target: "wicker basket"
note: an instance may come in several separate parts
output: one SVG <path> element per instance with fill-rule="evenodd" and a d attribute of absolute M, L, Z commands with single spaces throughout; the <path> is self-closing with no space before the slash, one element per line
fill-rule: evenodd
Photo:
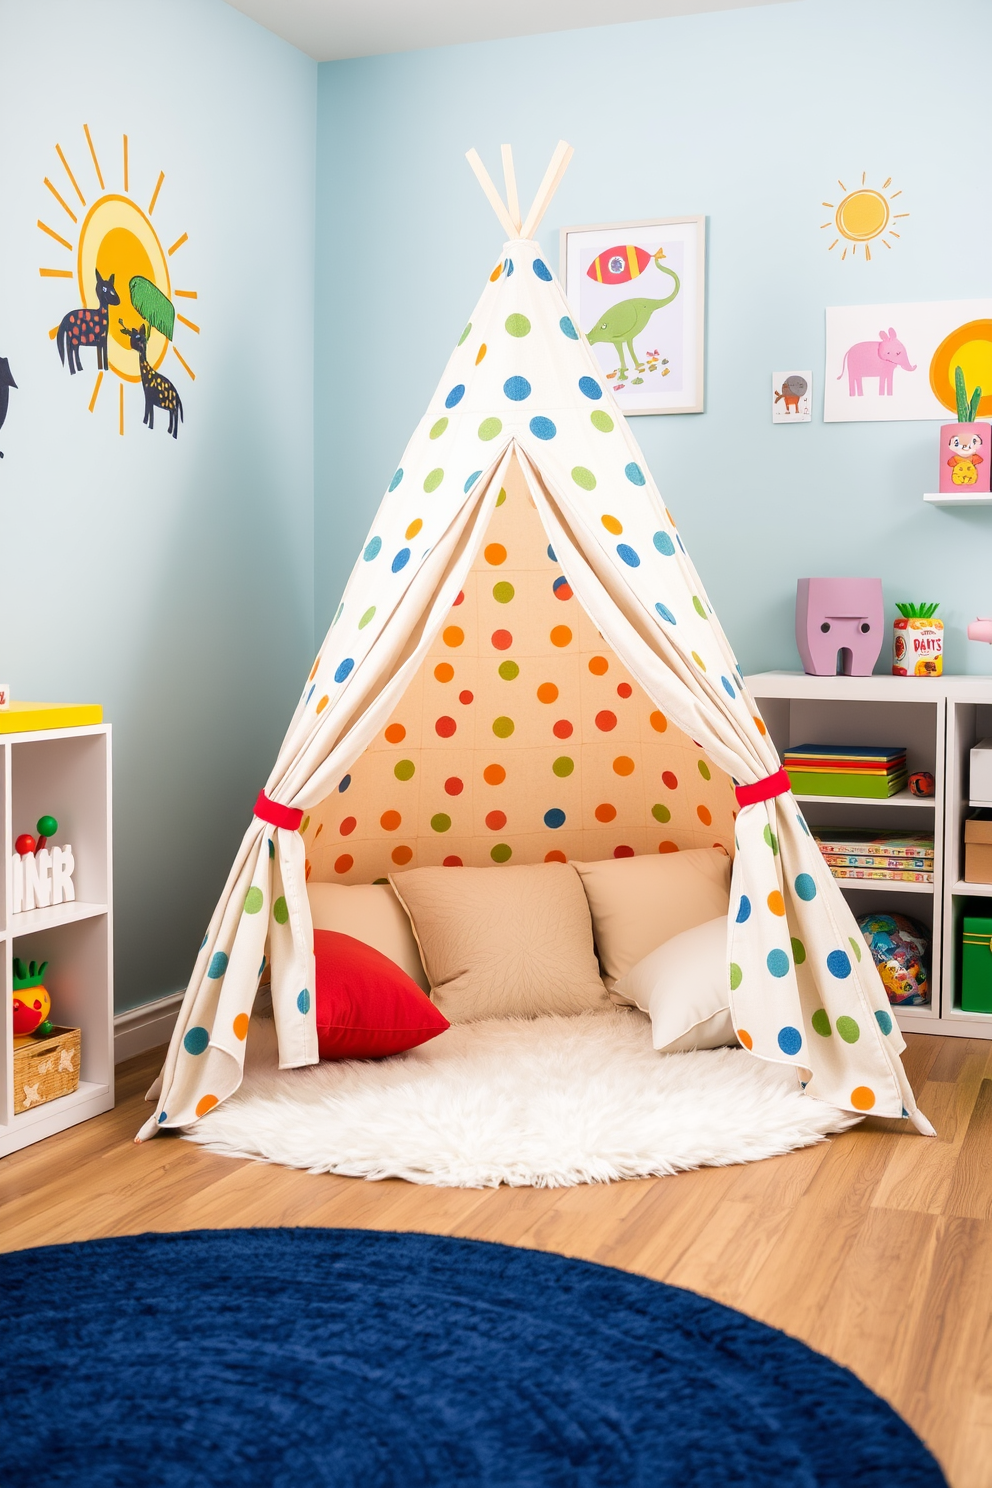
<path fill-rule="evenodd" d="M 18 1114 L 75 1091 L 78 1087 L 80 1074 L 80 1029 L 55 1027 L 48 1037 L 40 1039 L 30 1035 L 16 1039 L 13 1054 L 14 1078 L 14 1112 Z"/>

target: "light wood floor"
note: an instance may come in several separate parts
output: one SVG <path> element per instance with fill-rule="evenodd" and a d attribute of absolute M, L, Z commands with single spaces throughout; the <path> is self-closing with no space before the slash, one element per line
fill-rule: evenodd
<path fill-rule="evenodd" d="M 581 1257 L 640 1273 L 703 1293 L 790 1333 L 850 1368 L 905 1416 L 939 1458 L 953 1488 L 989 1488 L 992 1483 L 992 1042 L 910 1035 L 906 1063 L 921 1105 L 939 1130 L 935 1141 L 877 1119 L 816 1148 L 745 1166 L 709 1169 L 668 1178 L 557 1190 L 452 1190 L 321 1176 L 214 1156 L 172 1135 L 135 1147 L 131 1138 L 148 1111 L 141 1099 L 160 1062 L 160 1053 L 141 1056 L 118 1068 L 118 1105 L 114 1111 L 0 1161 L 0 1250 L 127 1233 L 230 1226 L 307 1225 L 425 1231 L 485 1239 Z"/>

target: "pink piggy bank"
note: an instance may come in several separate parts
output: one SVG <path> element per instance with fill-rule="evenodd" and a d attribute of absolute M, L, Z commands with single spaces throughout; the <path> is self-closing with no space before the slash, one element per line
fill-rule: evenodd
<path fill-rule="evenodd" d="M 803 578 L 797 582 L 796 641 L 806 674 L 870 676 L 882 646 L 884 621 L 881 578 Z"/>

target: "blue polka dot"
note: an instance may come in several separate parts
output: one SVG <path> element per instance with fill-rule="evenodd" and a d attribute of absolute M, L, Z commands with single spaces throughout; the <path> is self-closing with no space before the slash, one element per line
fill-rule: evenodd
<path fill-rule="evenodd" d="M 207 1049 L 209 1042 L 209 1035 L 207 1029 L 201 1026 L 197 1026 L 188 1030 L 183 1040 L 184 1049 L 191 1055 L 197 1056 L 201 1054 Z"/>
<path fill-rule="evenodd" d="M 565 823 L 566 815 L 564 811 L 558 808 L 553 808 L 546 812 L 543 819 L 546 826 L 553 829 L 559 828 Z"/>
<path fill-rule="evenodd" d="M 350 786 L 352 779 L 351 774 L 346 774 L 339 783 L 338 789 L 339 793 L 344 793 Z"/>
<path fill-rule="evenodd" d="M 547 548 L 547 555 L 549 559 L 553 562 L 557 562 L 556 556 L 553 549 L 550 543 Z"/>
<path fill-rule="evenodd" d="M 543 261 L 539 257 L 533 261 L 533 269 L 537 277 L 544 282 L 551 282 L 552 278 L 552 274 Z"/>
<path fill-rule="evenodd" d="M 797 814 L 797 820 L 803 831 L 808 837 L 810 834 L 808 826 L 801 815 Z"/>
<path fill-rule="evenodd" d="M 617 552 L 622 561 L 630 567 L 635 568 L 640 565 L 640 559 L 635 550 L 628 545 L 622 543 L 617 545 Z"/>
<path fill-rule="evenodd" d="M 548 418 L 542 416 L 531 419 L 529 426 L 531 432 L 539 439 L 548 440 L 554 438 L 557 432 L 556 426 L 553 421 Z"/>
<path fill-rule="evenodd" d="M 355 664 L 353 658 L 345 658 L 339 665 L 335 671 L 334 676 L 334 681 L 338 683 L 342 682 L 349 676 L 353 669 Z"/>
<path fill-rule="evenodd" d="M 805 872 L 798 874 L 794 882 L 795 890 L 801 900 L 810 901 L 815 898 L 817 891 L 815 881 L 811 875 Z"/>
<path fill-rule="evenodd" d="M 889 1012 L 884 1010 L 875 1010 L 875 1016 L 883 1034 L 887 1035 L 891 1033 L 893 1025 L 893 1021 Z"/>
<path fill-rule="evenodd" d="M 200 951 L 206 946 L 209 936 L 209 932 L 205 935 L 201 944 Z"/>
<path fill-rule="evenodd" d="M 654 534 L 653 541 L 655 547 L 663 556 L 673 556 L 675 552 L 675 548 L 669 535 L 664 532 L 660 531 Z"/>
<path fill-rule="evenodd" d="M 514 265 L 512 259 L 505 259 L 504 267 L 507 279 L 514 273 Z"/>
<path fill-rule="evenodd" d="M 466 494 L 482 475 L 482 470 L 477 470 L 469 476 L 464 485 L 464 490 Z"/>
<path fill-rule="evenodd" d="M 732 699 L 736 699 L 736 692 L 733 686 L 727 677 L 721 675 L 721 683 L 729 697 Z"/>
<path fill-rule="evenodd" d="M 552 588 L 556 596 L 561 588 L 568 587 L 568 582 L 565 576 L 561 575 L 554 580 Z"/>
<path fill-rule="evenodd" d="M 840 979 L 846 979 L 851 974 L 851 963 L 847 953 L 842 950 L 838 949 L 829 953 L 826 959 L 827 966 L 832 975 Z"/>
<path fill-rule="evenodd" d="M 409 547 L 405 547 L 397 553 L 392 562 L 390 570 L 394 573 L 401 571 L 409 561 L 411 554 Z"/>
<path fill-rule="evenodd" d="M 305 699 L 305 704 L 308 704 L 312 697 L 315 690 L 315 684 L 310 686 L 310 688 Z"/>
<path fill-rule="evenodd" d="M 602 389 L 599 383 L 591 377 L 587 376 L 582 376 L 578 382 L 579 390 L 588 398 L 595 400 L 601 399 L 602 395 Z"/>
<path fill-rule="evenodd" d="M 374 536 L 368 543 L 364 550 L 363 555 L 365 561 L 371 561 L 377 556 L 381 549 L 382 545 L 382 541 L 380 537 Z"/>
<path fill-rule="evenodd" d="M 561 331 L 570 339 L 578 341 L 578 336 L 573 323 L 568 316 L 563 316 L 559 323 Z"/>
<path fill-rule="evenodd" d="M 218 979 L 223 976 L 227 968 L 229 959 L 226 953 L 218 951 L 213 954 L 207 973 L 209 979 Z"/>
<path fill-rule="evenodd" d="M 519 402 L 524 400 L 530 395 L 532 390 L 530 382 L 522 376 L 512 376 L 505 381 L 503 387 L 504 393 L 508 399 Z"/>
<path fill-rule="evenodd" d="M 309 990 L 305 988 L 298 994 L 297 1001 L 297 1007 L 301 1014 L 305 1015 L 309 1013 L 311 1002 Z"/>
<path fill-rule="evenodd" d="M 267 962 L 267 958 L 263 955 L 261 963 L 257 974 L 259 978 L 260 978 L 265 969 Z"/>
<path fill-rule="evenodd" d="M 777 1039 L 780 1049 L 788 1056 L 795 1056 L 802 1047 L 802 1036 L 797 1028 L 790 1026 L 785 1026 L 779 1031 Z"/>
<path fill-rule="evenodd" d="M 268 855 L 271 861 L 275 856 L 274 841 L 270 838 L 268 841 Z"/>
<path fill-rule="evenodd" d="M 788 974 L 790 964 L 789 958 L 785 951 L 777 948 L 769 952 L 766 958 L 766 964 L 770 973 L 778 979 Z"/>
<path fill-rule="evenodd" d="M 629 481 L 637 486 L 645 486 L 645 477 L 639 465 L 635 462 L 629 462 L 625 468 L 625 474 Z"/>
<path fill-rule="evenodd" d="M 161 1124 L 165 1123 L 167 1120 L 167 1113 L 163 1110 L 158 1117 L 158 1123 Z"/>
<path fill-rule="evenodd" d="M 671 624 L 677 624 L 676 618 L 669 608 L 660 602 L 656 602 L 655 608 L 663 620 Z"/>
<path fill-rule="evenodd" d="M 742 894 L 736 918 L 737 923 L 742 924 L 746 922 L 750 916 L 751 912 L 751 904 L 748 896 Z"/>
<path fill-rule="evenodd" d="M 393 492 L 401 482 L 404 476 L 403 468 L 399 467 L 395 472 L 388 487 L 388 493 Z"/>
<path fill-rule="evenodd" d="M 445 407 L 449 409 L 454 408 L 463 398 L 465 391 L 465 384 L 458 384 L 451 389 L 445 400 Z"/>

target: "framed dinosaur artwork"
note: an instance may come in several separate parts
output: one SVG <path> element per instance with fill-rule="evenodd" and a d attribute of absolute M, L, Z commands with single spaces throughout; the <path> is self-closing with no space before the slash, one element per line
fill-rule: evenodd
<path fill-rule="evenodd" d="M 561 233 L 561 268 L 565 294 L 625 414 L 699 413 L 704 411 L 705 216 L 682 217 L 562 228 Z"/>

